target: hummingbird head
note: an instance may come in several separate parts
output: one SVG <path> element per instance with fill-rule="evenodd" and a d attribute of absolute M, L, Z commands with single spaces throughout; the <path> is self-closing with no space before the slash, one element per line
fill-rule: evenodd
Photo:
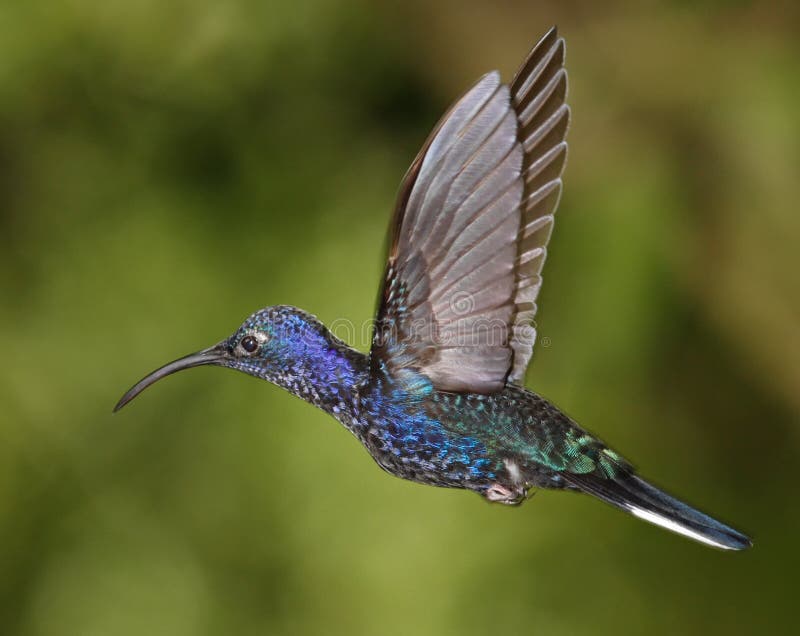
<path fill-rule="evenodd" d="M 314 377 L 326 374 L 325 369 L 333 370 L 333 366 L 324 364 L 325 360 L 333 361 L 330 352 L 337 350 L 341 345 L 316 318 L 301 310 L 290 306 L 273 306 L 259 310 L 246 319 L 232 335 L 216 345 L 188 355 L 167 364 L 152 372 L 137 383 L 122 397 L 114 408 L 115 413 L 147 388 L 159 380 L 178 371 L 198 366 L 210 365 L 229 367 L 272 382 L 297 394 L 301 393 L 305 382 Z"/>

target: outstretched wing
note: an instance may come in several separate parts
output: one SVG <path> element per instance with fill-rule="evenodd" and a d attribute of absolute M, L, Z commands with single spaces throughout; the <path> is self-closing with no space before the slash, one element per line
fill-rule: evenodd
<path fill-rule="evenodd" d="M 569 115 L 565 101 L 564 43 L 553 28 L 535 47 L 508 88 L 494 71 L 486 75 L 451 108 L 434 130 L 403 180 L 394 218 L 385 279 L 371 353 L 372 362 L 396 377 L 408 370 L 425 374 L 439 390 L 490 393 L 502 389 L 507 381 L 522 382 L 536 336 L 532 325 L 546 249 L 561 188 L 560 178 L 566 155 L 565 136 Z"/>

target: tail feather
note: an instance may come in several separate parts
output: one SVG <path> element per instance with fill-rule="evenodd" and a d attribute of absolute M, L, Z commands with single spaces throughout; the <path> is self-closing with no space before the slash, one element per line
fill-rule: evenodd
<path fill-rule="evenodd" d="M 695 509 L 656 488 L 632 473 L 621 474 L 614 478 L 609 478 L 591 474 L 564 474 L 565 479 L 581 490 L 597 497 L 639 518 L 702 543 L 723 549 L 734 550 L 741 550 L 752 546 L 752 542 L 747 536 Z"/>

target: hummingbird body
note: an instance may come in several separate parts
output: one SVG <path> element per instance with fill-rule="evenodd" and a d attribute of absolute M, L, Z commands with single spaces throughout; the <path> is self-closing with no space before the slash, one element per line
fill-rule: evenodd
<path fill-rule="evenodd" d="M 547 247 L 561 190 L 569 115 L 563 41 L 553 28 L 534 48 L 509 86 L 501 83 L 497 73 L 486 74 L 441 120 L 404 177 L 390 231 L 390 247 L 370 354 L 348 347 L 312 315 L 291 306 L 270 306 L 251 315 L 233 335 L 214 346 L 175 361 L 148 375 L 125 394 L 114 409 L 118 410 L 151 384 L 173 372 L 200 365 L 225 366 L 268 381 L 331 414 L 358 438 L 377 463 L 390 474 L 420 483 L 475 491 L 490 502 L 520 504 L 534 487 L 585 491 L 640 518 L 706 544 L 725 549 L 743 549 L 752 544 L 746 536 L 675 499 L 639 478 L 630 464 L 546 400 L 522 386 L 536 337 L 533 321 Z"/>
<path fill-rule="evenodd" d="M 334 336 L 318 319 L 302 310 L 289 306 L 276 306 L 257 312 L 223 345 L 232 356 L 239 341 L 249 333 L 268 333 L 275 362 L 265 374 L 260 365 L 245 360 L 228 366 L 268 380 L 332 415 L 358 438 L 379 465 L 392 475 L 424 484 L 473 490 L 493 501 L 518 504 L 532 486 L 562 488 L 568 485 L 558 473 L 567 469 L 585 471 L 595 463 L 590 457 L 607 452 L 609 461 L 616 457 L 543 398 L 525 389 L 511 385 L 498 394 L 469 394 L 438 391 L 424 375 L 410 370 L 400 381 L 384 371 L 371 372 L 370 357 L 352 348 Z"/>

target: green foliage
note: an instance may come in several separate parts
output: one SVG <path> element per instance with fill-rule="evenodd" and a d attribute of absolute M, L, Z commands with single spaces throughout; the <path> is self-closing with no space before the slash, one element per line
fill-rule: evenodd
<path fill-rule="evenodd" d="M 271 634 L 746 634 L 791 629 L 796 621 L 784 595 L 796 585 L 793 568 L 800 515 L 794 504 L 800 416 L 798 146 L 798 15 L 795 5 L 763 2 L 644 3 L 624 12 L 605 2 L 568 9 L 557 3 L 412 2 L 397 6 L 327 0 L 292 2 L 33 1 L 0 4 L 0 443 L 0 634 L 32 636 Z M 386 476 L 332 420 L 278 390 L 219 369 L 194 370 L 160 383 L 119 416 L 109 414 L 118 396 L 147 370 L 225 337 L 250 311 L 276 302 L 302 306 L 328 323 L 344 318 L 360 325 L 372 315 L 387 223 L 402 172 L 449 101 L 491 67 L 509 76 L 528 48 L 554 21 L 568 40 L 573 117 L 570 161 L 540 304 L 539 343 L 528 383 L 641 467 L 645 476 L 754 535 L 755 549 L 745 554 L 721 554 L 669 535 L 584 497 L 543 492 L 518 510 L 488 506 L 473 495 L 418 486 Z"/>

